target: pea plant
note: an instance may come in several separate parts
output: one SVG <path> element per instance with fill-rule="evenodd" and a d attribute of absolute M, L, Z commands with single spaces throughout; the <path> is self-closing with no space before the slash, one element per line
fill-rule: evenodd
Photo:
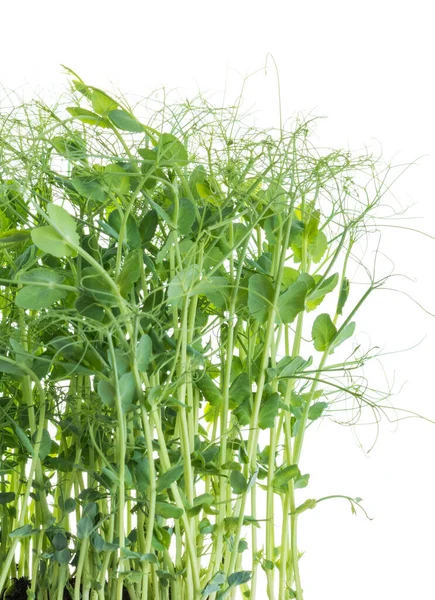
<path fill-rule="evenodd" d="M 355 410 L 378 407 L 356 373 L 374 355 L 353 344 L 356 312 L 387 279 L 368 275 L 367 284 L 353 285 L 350 275 L 359 264 L 360 241 L 371 235 L 377 208 L 387 188 L 387 173 L 371 155 L 355 156 L 349 151 L 320 151 L 311 143 L 314 120 L 296 121 L 286 130 L 263 130 L 250 126 L 236 108 L 216 109 L 203 99 L 156 107 L 146 119 L 138 119 L 125 99 L 112 97 L 70 72 L 72 89 L 67 99 L 51 107 L 38 100 L 2 110 L 0 120 L 0 516 L 0 592 L 4 599 L 79 600 L 216 600 L 265 597 L 260 577 L 266 580 L 268 600 L 304 599 L 297 536 L 299 516 L 327 498 L 308 498 L 309 474 L 303 471 L 302 450 L 312 424 L 351 399 Z M 354 512 L 361 509 L 360 498 L 347 497 Z"/>

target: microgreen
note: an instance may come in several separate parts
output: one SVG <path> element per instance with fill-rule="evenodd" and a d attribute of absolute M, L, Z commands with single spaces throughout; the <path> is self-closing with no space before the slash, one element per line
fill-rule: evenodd
<path fill-rule="evenodd" d="M 266 574 L 269 600 L 303 599 L 297 540 L 298 515 L 316 507 L 316 499 L 299 500 L 300 490 L 310 485 L 300 457 L 306 432 L 313 422 L 328 415 L 344 388 L 336 383 L 338 373 L 361 367 L 369 355 L 355 356 L 352 338 L 358 330 L 355 312 L 383 282 L 370 281 L 363 292 L 353 286 L 349 265 L 357 263 L 356 242 L 364 235 L 387 186 L 384 173 L 378 180 L 375 161 L 370 155 L 356 156 L 347 151 L 316 151 L 310 138 L 315 121 L 295 121 L 291 129 L 264 131 L 248 126 L 236 109 L 218 110 L 201 101 L 162 108 L 143 123 L 123 100 L 87 84 L 74 75 L 71 103 L 50 108 L 37 101 L 0 115 L 0 415 L 0 509 L 1 513 L 0 594 L 17 577 L 30 579 L 28 598 L 121 600 L 126 593 L 131 600 L 210 600 L 258 597 L 259 565 Z M 361 403 L 365 398 L 348 383 L 343 392 Z M 327 366 L 335 352 L 334 373 Z M 353 511 L 361 500 L 350 499 Z"/>

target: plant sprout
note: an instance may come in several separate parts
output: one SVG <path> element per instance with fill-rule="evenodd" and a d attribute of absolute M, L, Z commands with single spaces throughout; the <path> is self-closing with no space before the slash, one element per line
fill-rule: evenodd
<path fill-rule="evenodd" d="M 351 399 L 358 414 L 365 406 L 379 411 L 377 399 L 358 376 L 359 369 L 375 355 L 352 345 L 358 310 L 387 279 L 370 277 L 364 286 L 354 285 L 349 275 L 360 265 L 359 242 L 371 234 L 390 171 L 369 155 L 355 156 L 349 151 L 318 151 L 311 141 L 315 120 L 296 120 L 288 130 L 268 131 L 249 126 L 236 109 L 216 109 L 202 99 L 154 110 L 145 125 L 125 101 L 87 84 L 71 71 L 73 91 L 68 104 L 50 107 L 39 101 L 2 111 L 0 141 L 0 407 L 1 489 L 0 594 L 20 578 L 29 599 L 70 600 L 217 600 L 259 597 L 260 568 L 266 574 L 268 600 L 304 599 L 297 534 L 299 516 L 330 497 L 299 499 L 309 485 L 309 474 L 303 471 L 302 451 L 312 423 L 332 412 L 344 398 Z M 359 498 L 336 495 L 349 501 L 353 511 L 362 509 Z"/>

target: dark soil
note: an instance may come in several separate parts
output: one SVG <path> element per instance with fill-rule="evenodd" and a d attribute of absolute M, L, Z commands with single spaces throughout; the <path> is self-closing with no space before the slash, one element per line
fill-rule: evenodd
<path fill-rule="evenodd" d="M 31 584 L 29 579 L 25 577 L 18 578 L 20 579 L 14 578 L 9 586 L 6 590 L 2 596 L 2 600 L 27 600 L 27 595 L 26 591 L 29 589 Z"/>
<path fill-rule="evenodd" d="M 31 582 L 27 577 L 22 577 L 18 579 L 14 578 L 11 583 L 2 596 L 0 600 L 27 600 L 27 591 L 31 586 Z M 63 596 L 63 600 L 73 600 L 73 599 L 69 591 L 65 588 Z M 122 600 L 130 600 L 130 596 L 125 588 L 123 590 L 123 596 Z M 70 587 L 74 589 L 75 582 L 74 577 L 68 581 Z"/>

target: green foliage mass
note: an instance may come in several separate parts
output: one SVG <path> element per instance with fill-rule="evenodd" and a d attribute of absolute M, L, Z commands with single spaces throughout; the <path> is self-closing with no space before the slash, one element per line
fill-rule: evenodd
<path fill-rule="evenodd" d="M 267 574 L 269 590 L 279 581 L 279 598 L 302 597 L 298 577 L 298 555 L 291 542 L 296 530 L 294 490 L 308 485 L 309 474 L 301 475 L 299 464 L 304 435 L 312 422 L 324 416 L 343 396 L 343 386 L 336 383 L 337 364 L 331 376 L 326 363 L 332 351 L 351 353 L 355 322 L 350 319 L 377 284 L 370 282 L 361 298 L 350 283 L 346 271 L 353 244 L 365 230 L 365 221 L 380 199 L 380 189 L 370 201 L 373 159 L 343 151 L 317 152 L 309 141 L 313 122 L 295 122 L 288 131 L 261 131 L 238 119 L 236 109 L 218 110 L 204 102 L 180 104 L 139 119 L 124 100 L 86 84 L 74 74 L 72 99 L 53 108 L 34 102 L 0 115 L 0 403 L 1 493 L 0 594 L 16 571 L 14 554 L 18 544 L 27 558 L 19 563 L 20 574 L 36 578 L 29 597 L 59 600 L 67 587 L 75 597 L 121 600 L 124 586 L 131 600 L 172 598 L 194 600 L 233 598 L 237 587 L 249 599 L 252 572 L 260 563 Z M 262 525 L 267 533 L 264 553 L 248 532 Z M 275 498 L 285 511 L 281 534 L 275 531 Z M 361 404 L 365 399 L 348 379 L 344 394 Z M 366 356 L 352 357 L 352 368 L 363 365 Z M 254 500 L 266 490 L 265 510 Z M 356 176 L 364 183 L 349 191 Z M 33 573 L 22 572 L 33 558 Z"/>

